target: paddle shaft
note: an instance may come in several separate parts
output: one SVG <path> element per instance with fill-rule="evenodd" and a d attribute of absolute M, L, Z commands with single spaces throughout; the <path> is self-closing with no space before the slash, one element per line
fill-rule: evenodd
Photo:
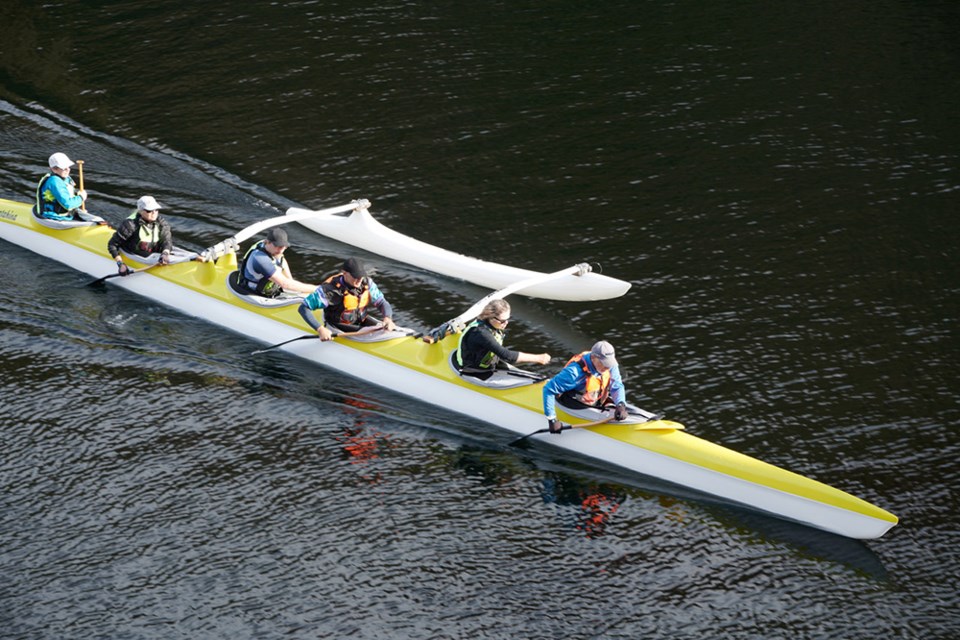
<path fill-rule="evenodd" d="M 84 161 L 79 159 L 76 163 L 78 167 L 79 189 L 81 192 L 84 191 L 84 180 L 83 169 Z M 87 210 L 85 205 L 85 201 L 83 201 L 80 207 L 81 211 L 86 212 Z"/>
<path fill-rule="evenodd" d="M 161 260 L 159 260 L 155 263 L 139 269 L 128 269 L 127 275 L 143 272 L 154 268 L 163 264 Z M 89 283 L 87 286 L 93 286 L 101 283 L 108 279 L 124 276 L 125 275 L 118 272 L 107 275 Z M 167 263 L 167 266 L 184 262 L 188 262 L 197 259 L 196 254 L 190 254 L 195 257 L 187 258 L 179 258 Z"/>
<path fill-rule="evenodd" d="M 561 425 L 561 431 L 578 428 L 584 428 L 601 425 L 609 422 L 614 419 L 614 415 L 611 415 L 596 421 L 574 425 Z M 530 433 L 511 441 L 510 445 L 512 446 L 534 435 L 550 432 L 550 428 L 543 428 Z"/>
<path fill-rule="evenodd" d="M 313 335 L 304 335 L 293 338 L 280 343 L 275 344 L 262 349 L 256 350 L 251 352 L 251 355 L 259 354 L 285 345 L 296 341 L 308 339 L 316 339 L 319 337 L 315 334 Z"/>
<path fill-rule="evenodd" d="M 539 382 L 550 378 L 547 376 L 517 368 L 502 368 L 495 369 L 491 368 L 469 367 L 464 367 L 459 370 L 462 375 L 471 375 L 495 372 L 529 379 Z"/>
<path fill-rule="evenodd" d="M 596 426 L 607 423 L 613 420 L 615 416 L 611 415 L 602 419 L 587 423 L 582 424 L 570 425 L 563 425 L 562 430 L 578 428 L 585 428 L 589 427 Z"/>
<path fill-rule="evenodd" d="M 124 274 L 119 273 L 113 273 L 90 282 L 87 286 L 94 286 L 112 278 L 124 276 Z M 127 275 L 131 275 L 149 270 L 163 263 L 159 261 L 155 263 L 139 269 L 128 269 Z"/>
<path fill-rule="evenodd" d="M 332 335 L 332 338 L 341 337 L 348 338 L 368 334 L 382 329 L 382 325 L 376 325 L 362 328 L 355 332 L 343 332 Z M 305 335 L 294 338 L 251 352 L 251 355 L 259 354 L 285 345 L 299 340 L 319 338 L 316 334 L 311 335 Z"/>

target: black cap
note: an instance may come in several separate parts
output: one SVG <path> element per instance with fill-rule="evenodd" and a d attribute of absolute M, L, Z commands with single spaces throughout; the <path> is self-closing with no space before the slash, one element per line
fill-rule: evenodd
<path fill-rule="evenodd" d="M 275 246 L 282 247 L 288 247 L 289 243 L 288 236 L 285 230 L 278 228 L 273 228 L 267 233 L 266 240 Z"/>
<path fill-rule="evenodd" d="M 349 258 L 342 265 L 341 270 L 350 274 L 355 278 L 362 278 L 368 275 L 364 265 L 358 258 Z"/>

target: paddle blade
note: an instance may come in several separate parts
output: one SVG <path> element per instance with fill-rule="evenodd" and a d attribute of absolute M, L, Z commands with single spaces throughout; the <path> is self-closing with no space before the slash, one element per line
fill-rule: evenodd
<path fill-rule="evenodd" d="M 684 430 L 685 426 L 680 423 L 668 420 L 656 420 L 650 422 L 639 424 L 634 427 L 634 430 L 639 431 L 653 431 L 676 430 Z"/>
<path fill-rule="evenodd" d="M 544 428 L 532 432 L 515 439 L 510 442 L 508 446 L 517 446 L 521 443 L 526 442 L 528 438 L 535 435 L 549 432 L 549 428 Z M 569 429 L 569 426 L 565 427 Z"/>
<path fill-rule="evenodd" d="M 85 286 L 91 287 L 100 285 L 104 283 L 108 279 L 120 276 L 122 274 L 114 273 L 89 282 Z"/>

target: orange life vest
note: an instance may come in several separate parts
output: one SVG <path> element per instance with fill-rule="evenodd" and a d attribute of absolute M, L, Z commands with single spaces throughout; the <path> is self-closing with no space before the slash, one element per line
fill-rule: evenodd
<path fill-rule="evenodd" d="M 586 362 L 584 357 L 591 352 L 587 351 L 572 357 L 564 366 L 568 366 L 572 363 L 577 363 L 585 375 L 585 388 L 581 391 L 575 391 L 574 394 L 577 400 L 586 405 L 595 406 L 600 406 L 605 402 L 609 394 L 610 388 L 610 371 L 607 370 L 600 374 L 595 373 L 591 371 Z"/>
<path fill-rule="evenodd" d="M 366 309 L 370 302 L 369 286 L 365 277 L 360 287 L 359 294 L 347 284 L 340 276 L 342 274 L 335 274 L 323 282 L 324 288 L 331 292 L 335 291 L 340 296 L 340 303 L 335 305 L 331 299 L 331 310 L 339 312 L 338 317 L 333 321 L 347 325 L 361 325 L 365 319 L 367 314 Z"/>

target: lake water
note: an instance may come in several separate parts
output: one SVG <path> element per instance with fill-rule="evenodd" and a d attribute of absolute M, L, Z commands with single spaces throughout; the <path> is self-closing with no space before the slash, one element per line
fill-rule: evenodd
<path fill-rule="evenodd" d="M 902 522 L 880 540 L 857 542 L 704 500 L 590 463 L 507 447 L 509 433 L 273 352 L 253 357 L 254 343 L 116 288 L 84 288 L 88 277 L 4 241 L 0 255 L 7 285 L 0 293 L 0 636 L 12 638 L 954 638 L 960 636 L 958 524 L 958 261 L 956 235 L 960 170 L 960 5 L 954 2 L 822 2 L 388 3 L 302 1 L 222 4 L 130 0 L 125 2 L 6 2 L 0 27 L 0 197 L 28 201 L 52 151 L 84 160 L 90 208 L 117 225 L 143 193 L 160 200 L 179 244 L 197 250 L 294 205 L 320 208 L 368 197 L 375 217 L 396 230 L 461 253 L 548 272 L 587 260 L 634 285 L 621 299 L 589 304 L 516 299 L 507 343 L 564 357 L 603 337 L 615 343 L 632 402 L 683 423 L 700 436 L 833 485 L 893 511 Z M 405 326 L 428 329 L 466 309 L 487 291 L 363 253 Z M 288 255 L 296 275 L 312 282 L 353 251 L 295 225 Z"/>

